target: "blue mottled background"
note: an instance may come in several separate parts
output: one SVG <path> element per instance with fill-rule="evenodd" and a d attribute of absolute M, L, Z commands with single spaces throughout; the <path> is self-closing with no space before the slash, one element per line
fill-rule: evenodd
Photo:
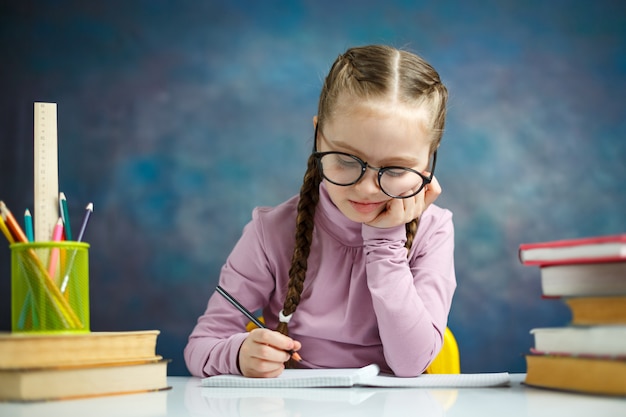
<path fill-rule="evenodd" d="M 188 335 L 215 286 L 219 270 L 255 206 L 277 204 L 298 192 L 312 135 L 312 123 L 322 79 L 336 56 L 350 45 L 385 43 L 419 52 L 439 70 L 450 91 L 449 122 L 439 156 L 438 177 L 445 190 L 438 203 L 455 212 L 458 286 L 449 323 L 459 340 L 463 372 L 526 370 L 523 355 L 532 343 L 528 331 L 534 327 L 566 324 L 570 316 L 560 301 L 541 299 L 538 270 L 520 266 L 516 254 L 519 243 L 626 231 L 626 7 L 622 1 L 369 1 L 105 1 L 19 1 L 0 3 L 0 196 L 17 214 L 33 204 L 33 101 L 58 102 L 60 187 L 67 195 L 76 230 L 86 203 L 92 200 L 96 208 L 85 239 L 90 242 L 92 331 L 160 328 L 158 352 L 171 360 L 170 375 L 187 374 L 181 354 Z M 0 250 L 0 329 L 10 329 L 9 249 Z"/>

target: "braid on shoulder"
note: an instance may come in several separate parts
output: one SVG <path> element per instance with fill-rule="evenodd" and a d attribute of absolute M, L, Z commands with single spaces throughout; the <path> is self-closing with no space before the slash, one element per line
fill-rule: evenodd
<path fill-rule="evenodd" d="M 317 204 L 319 200 L 319 186 L 321 179 L 315 156 L 312 154 L 308 160 L 307 170 L 304 177 L 303 184 L 300 191 L 300 197 L 297 209 L 295 241 L 295 245 L 289 272 L 289 277 L 288 288 L 282 311 L 285 316 L 288 316 L 294 312 L 299 304 L 308 265 L 308 258 L 311 246 L 314 226 L 314 217 Z M 288 327 L 287 323 L 280 322 L 276 330 L 285 335 L 289 335 Z"/>
<path fill-rule="evenodd" d="M 407 250 L 407 257 L 408 257 L 410 249 L 413 243 L 416 234 L 419 221 L 419 218 L 415 219 L 414 219 L 410 222 L 405 224 L 406 232 L 406 236 L 407 240 L 406 241 L 405 246 Z"/>

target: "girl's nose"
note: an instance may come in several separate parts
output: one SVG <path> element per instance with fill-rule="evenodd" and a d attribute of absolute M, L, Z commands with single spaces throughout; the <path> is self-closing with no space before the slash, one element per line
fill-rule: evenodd
<path fill-rule="evenodd" d="M 359 182 L 354 185 L 359 191 L 365 194 L 376 194 L 381 192 L 378 182 L 378 169 L 368 166 L 365 172 L 361 178 Z"/>

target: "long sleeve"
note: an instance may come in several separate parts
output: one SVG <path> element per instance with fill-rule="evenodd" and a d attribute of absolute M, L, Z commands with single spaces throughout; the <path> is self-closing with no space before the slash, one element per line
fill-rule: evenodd
<path fill-rule="evenodd" d="M 433 216 L 427 211 L 423 217 L 409 257 L 405 247 L 406 235 L 403 227 L 388 229 L 378 229 L 364 225 L 362 230 L 366 260 L 367 285 L 370 291 L 386 362 L 397 376 L 415 376 L 421 374 L 441 349 L 444 331 L 456 284 L 453 258 L 454 238 L 451 213 L 433 206 L 433 210 L 440 211 L 439 216 Z"/>

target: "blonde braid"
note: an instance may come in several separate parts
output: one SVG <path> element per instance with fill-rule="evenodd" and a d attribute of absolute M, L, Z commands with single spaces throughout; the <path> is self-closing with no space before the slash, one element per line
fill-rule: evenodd
<path fill-rule="evenodd" d="M 321 179 L 318 169 L 315 156 L 312 153 L 308 160 L 307 170 L 305 174 L 303 184 L 300 191 L 300 198 L 297 209 L 296 227 L 294 252 L 293 252 L 289 274 L 288 288 L 282 311 L 285 316 L 288 316 L 294 312 L 299 304 L 308 265 L 308 258 L 312 241 L 314 225 L 314 219 L 316 207 L 319 200 L 319 186 Z M 289 335 L 288 324 L 280 321 L 276 330 L 285 335 Z"/>

